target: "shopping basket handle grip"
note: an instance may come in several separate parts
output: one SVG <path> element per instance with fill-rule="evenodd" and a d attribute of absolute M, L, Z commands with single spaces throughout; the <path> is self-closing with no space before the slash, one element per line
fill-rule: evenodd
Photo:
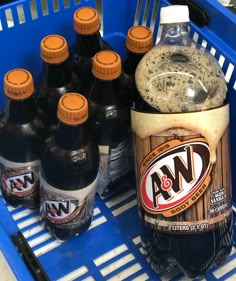
<path fill-rule="evenodd" d="M 209 16 L 207 12 L 208 11 L 206 11 L 194 2 L 194 0 L 169 0 L 170 3 L 174 5 L 187 5 L 189 8 L 189 15 L 192 22 L 193 22 L 200 27 L 202 27 L 208 24 L 209 20 Z"/>
<path fill-rule="evenodd" d="M 50 281 L 50 280 L 46 273 L 44 269 L 41 265 L 38 259 L 34 254 L 26 239 L 24 237 L 21 231 L 19 231 L 16 235 L 12 236 L 12 240 L 16 247 L 19 253 L 22 257 L 31 273 L 36 281 Z"/>

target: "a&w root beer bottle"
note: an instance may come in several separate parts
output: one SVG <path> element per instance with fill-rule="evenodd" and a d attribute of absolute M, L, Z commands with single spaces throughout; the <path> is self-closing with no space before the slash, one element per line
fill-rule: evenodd
<path fill-rule="evenodd" d="M 214 57 L 193 43 L 188 34 L 188 23 L 189 19 L 187 6 L 170 6 L 161 9 L 161 23 L 163 27 L 161 41 L 143 57 L 137 68 L 135 77 L 138 90 L 144 102 L 156 110 L 155 112 L 141 110 L 137 102 L 131 114 L 136 160 L 136 167 L 138 202 L 139 215 L 142 221 L 142 242 L 147 259 L 154 270 L 164 273 L 178 267 L 187 275 L 192 278 L 203 275 L 213 265 L 220 265 L 230 253 L 232 244 L 232 224 L 229 140 L 228 132 L 229 122 L 229 107 L 226 96 L 227 89 L 223 73 Z"/>
<path fill-rule="evenodd" d="M 47 227 L 55 237 L 61 240 L 67 240 L 87 230 L 91 224 L 93 213 L 93 209 L 99 164 L 99 153 L 98 146 L 94 143 L 87 125 L 88 113 L 88 104 L 86 98 L 79 94 L 73 93 L 69 93 L 62 96 L 59 101 L 57 116 L 60 121 L 54 135 L 49 138 L 46 144 L 42 158 L 42 163 L 40 176 L 41 190 L 41 215 Z"/>
<path fill-rule="evenodd" d="M 1 182 L 1 190 L 6 201 L 14 207 L 21 205 L 25 207 L 32 208 L 38 207 L 40 202 L 39 197 L 39 180 L 38 173 L 40 166 L 40 155 L 45 136 L 44 127 L 38 116 L 35 103 L 33 96 L 34 92 L 34 85 L 31 73 L 24 69 L 14 69 L 6 72 L 4 79 L 4 91 L 7 97 L 6 107 L 4 113 L 3 119 L 0 126 L 0 148 Z"/>

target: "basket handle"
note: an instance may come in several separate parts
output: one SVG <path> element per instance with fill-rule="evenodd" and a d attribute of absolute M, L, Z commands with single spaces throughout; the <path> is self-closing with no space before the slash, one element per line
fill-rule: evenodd
<path fill-rule="evenodd" d="M 169 2 L 173 5 L 187 5 L 189 8 L 189 15 L 192 22 L 193 22 L 200 27 L 202 27 L 208 24 L 209 20 L 209 14 L 203 9 L 198 5 L 196 4 L 194 0 L 169 0 Z"/>

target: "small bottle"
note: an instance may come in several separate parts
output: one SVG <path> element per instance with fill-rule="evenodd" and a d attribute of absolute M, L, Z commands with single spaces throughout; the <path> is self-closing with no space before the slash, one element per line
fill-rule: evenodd
<path fill-rule="evenodd" d="M 49 132 L 55 129 L 58 122 L 57 115 L 57 108 L 60 97 L 65 94 L 69 92 L 79 92 L 80 88 L 79 78 L 73 72 L 68 60 L 69 54 L 68 46 L 65 38 L 59 35 L 53 34 L 45 37 L 41 40 L 40 49 L 40 53 L 43 64 L 41 79 L 37 88 L 37 104 L 39 109 L 45 120 L 45 124 L 48 128 Z"/>
<path fill-rule="evenodd" d="M 130 28 L 127 33 L 126 44 L 126 53 L 123 66 L 123 74 L 126 86 L 130 96 L 133 103 L 136 103 L 136 99 L 139 99 L 139 104 L 142 104 L 142 98 L 137 91 L 134 76 L 136 68 L 138 64 L 142 58 L 153 46 L 153 34 L 151 29 L 145 26 L 137 25 Z M 133 107 L 136 105 L 134 104 Z"/>
<path fill-rule="evenodd" d="M 92 66 L 92 59 L 94 55 L 98 52 L 102 50 L 111 49 L 110 45 L 102 39 L 100 32 L 101 25 L 99 15 L 96 9 L 89 7 L 81 7 L 75 11 L 73 19 L 74 24 L 74 28 L 76 35 L 75 44 L 72 51 L 72 62 L 73 68 L 75 72 L 81 79 L 81 92 L 86 96 L 90 89 L 93 78 L 91 70 Z"/>
<path fill-rule="evenodd" d="M 120 56 L 114 51 L 99 51 L 94 57 L 93 61 L 92 70 L 95 80 L 91 90 L 89 101 L 90 103 L 90 122 L 94 137 L 99 145 L 100 155 L 100 162 L 99 179 L 97 191 L 99 194 L 105 197 L 121 190 L 127 189 L 134 185 L 134 181 L 132 155 L 132 144 L 130 124 L 129 101 L 127 93 L 121 90 L 122 88 L 120 77 L 122 69 L 121 60 Z"/>
<path fill-rule="evenodd" d="M 7 100 L 3 118 L 0 125 L 0 154 L 1 176 L 1 187 L 2 193 L 6 201 L 14 207 L 21 206 L 31 208 L 35 208 L 39 206 L 39 178 L 38 173 L 40 165 L 40 155 L 44 139 L 44 127 L 38 116 L 35 103 L 33 96 L 34 90 L 34 85 L 31 73 L 24 69 L 13 69 L 6 73 L 4 79 L 4 90 Z"/>
<path fill-rule="evenodd" d="M 82 233 L 88 229 L 91 223 L 93 214 L 93 209 L 99 164 L 99 152 L 98 147 L 91 136 L 87 121 L 88 117 L 88 106 L 87 99 L 82 95 L 75 93 L 69 93 L 62 96 L 59 101 L 57 114 L 59 121 L 58 127 L 53 135 L 47 140 L 42 158 L 40 178 L 41 186 L 41 215 L 46 226 L 54 236 L 60 240 L 68 240 L 74 236 Z"/>

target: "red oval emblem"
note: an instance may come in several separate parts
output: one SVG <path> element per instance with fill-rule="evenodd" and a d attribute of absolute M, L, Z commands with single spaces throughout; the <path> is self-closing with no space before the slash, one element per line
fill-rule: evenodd
<path fill-rule="evenodd" d="M 146 156 L 141 165 L 140 171 L 142 174 L 140 186 L 141 198 L 141 202 L 143 206 L 148 212 L 156 214 L 160 213 L 166 216 L 173 216 L 189 208 L 200 196 L 206 189 L 210 181 L 210 177 L 209 175 L 211 167 L 210 162 L 210 151 L 209 146 L 204 138 L 196 138 L 182 142 L 179 140 L 172 140 L 156 148 Z"/>

